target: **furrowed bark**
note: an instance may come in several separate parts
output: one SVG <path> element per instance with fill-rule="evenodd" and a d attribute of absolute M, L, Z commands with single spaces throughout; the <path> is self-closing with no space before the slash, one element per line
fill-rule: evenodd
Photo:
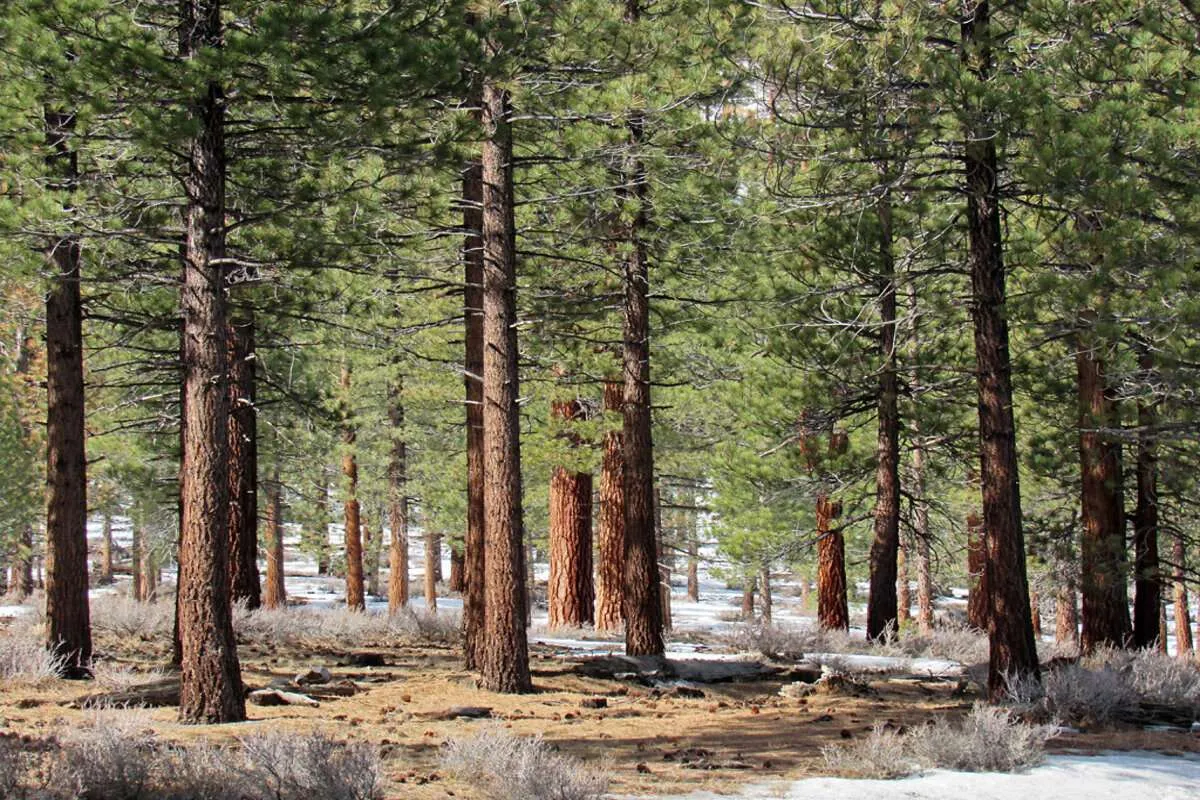
<path fill-rule="evenodd" d="M 827 630 L 849 630 L 849 623 L 844 539 L 840 528 L 835 527 L 835 521 L 842 511 L 840 502 L 831 500 L 823 493 L 817 497 L 816 511 L 818 542 L 818 623 L 821 628 Z"/>
<path fill-rule="evenodd" d="M 600 517 L 599 521 L 596 574 L 596 630 L 601 631 L 618 631 L 623 625 L 624 523 L 624 468 L 623 435 L 620 429 L 610 429 L 604 434 L 600 489 Z M 623 384 L 615 381 L 606 381 L 604 385 L 604 408 L 606 412 L 621 412 L 623 400 Z"/>
<path fill-rule="evenodd" d="M 257 501 L 257 443 L 254 321 L 252 316 L 229 323 L 227 335 L 230 361 L 229 395 L 230 399 L 229 434 L 230 464 L 229 543 L 232 597 L 235 603 L 242 603 L 251 609 L 259 607 L 262 601 L 258 564 Z"/>

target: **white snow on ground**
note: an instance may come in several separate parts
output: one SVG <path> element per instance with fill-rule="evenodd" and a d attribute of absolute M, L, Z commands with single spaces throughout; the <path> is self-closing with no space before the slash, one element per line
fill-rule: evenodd
<path fill-rule="evenodd" d="M 1044 797 L 1059 800 L 1195 800 L 1200 797 L 1200 758 L 1141 753 L 1112 753 L 1099 756 L 1051 756 L 1040 766 L 1020 774 L 970 773 L 935 770 L 907 778 L 894 780 L 865 780 L 830 778 L 810 778 L 787 783 L 749 784 L 730 796 L 702 792 L 679 796 L 675 800 L 911 800 L 1039 800 Z"/>

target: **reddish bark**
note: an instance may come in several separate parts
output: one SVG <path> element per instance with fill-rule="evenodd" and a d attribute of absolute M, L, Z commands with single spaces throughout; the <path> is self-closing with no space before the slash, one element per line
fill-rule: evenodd
<path fill-rule="evenodd" d="M 351 368 L 344 363 L 341 374 L 342 406 L 342 469 L 345 489 L 344 512 L 344 534 L 346 569 L 346 608 L 360 611 L 365 609 L 365 595 L 360 505 L 357 495 L 358 473 L 355 451 L 357 431 L 349 413 L 349 398 L 351 383 Z"/>
<path fill-rule="evenodd" d="M 277 468 L 268 486 L 266 508 L 267 551 L 266 576 L 266 585 L 262 600 L 265 607 L 273 609 L 286 607 L 287 602 L 284 576 L 284 560 L 285 554 L 283 538 L 282 493 Z"/>
<path fill-rule="evenodd" d="M 549 544 L 548 623 L 551 628 L 592 625 L 594 614 L 594 593 L 592 577 L 592 476 L 588 473 L 576 472 L 563 467 L 555 467 L 551 476 L 549 519 Z M 583 418 L 583 406 L 577 401 L 553 401 L 550 416 L 565 423 Z M 578 437 L 566 437 L 577 443 Z"/>
<path fill-rule="evenodd" d="M 183 377 L 182 460 L 179 479 L 181 505 L 178 596 L 178 626 L 181 667 L 180 720 L 193 723 L 221 723 L 245 720 L 245 703 L 231 615 L 228 542 L 229 479 L 226 308 L 222 262 L 225 254 L 225 206 L 224 93 L 217 83 L 209 83 L 190 111 L 197 130 L 186 148 L 183 272 L 181 288 Z M 188 61 L 202 49 L 220 48 L 222 38 L 220 0 L 183 0 L 181 4 L 180 55 Z"/>
<path fill-rule="evenodd" d="M 61 675 L 70 678 L 89 678 L 92 647 L 88 597 L 87 539 L 86 533 L 87 495 L 80 247 L 77 237 L 69 236 L 51 242 L 44 257 L 55 278 L 46 297 L 47 403 L 46 440 L 46 621 L 47 647 L 62 657 Z M 45 110 L 45 124 L 50 168 L 63 182 L 62 189 L 69 191 L 76 181 L 76 157 L 68 142 L 74 126 L 74 114 Z"/>
<path fill-rule="evenodd" d="M 818 620 L 820 628 L 828 630 L 849 630 L 849 623 L 844 539 L 840 528 L 835 527 L 834 522 L 843 510 L 839 501 L 832 501 L 823 493 L 817 497 L 816 511 L 818 542 L 818 574 L 817 579 L 818 601 Z"/>
<path fill-rule="evenodd" d="M 971 280 L 971 309 L 974 331 L 978 401 L 983 518 L 988 580 L 989 665 L 988 696 L 995 703 L 1005 698 L 1010 680 L 1041 680 L 1030 612 L 1020 500 L 1006 301 L 1006 271 L 1003 259 L 996 135 L 991 122 L 994 110 L 983 99 L 980 107 L 966 109 L 963 151 L 968 237 L 967 265 Z M 961 56 L 967 81 L 986 85 L 993 71 L 989 0 L 965 0 L 961 21 Z"/>
<path fill-rule="evenodd" d="M 604 434 L 600 489 L 600 513 L 598 533 L 596 576 L 596 629 L 602 631 L 619 630 L 623 623 L 622 586 L 624 567 L 624 463 L 622 430 L 610 429 Z M 604 385 L 604 408 L 606 412 L 621 412 L 623 400 L 623 385 L 615 381 L 606 381 Z"/>
<path fill-rule="evenodd" d="M 1056 613 L 1055 642 L 1061 646 L 1078 646 L 1079 640 L 1077 602 L 1075 591 L 1069 587 L 1060 587 L 1056 596 Z"/>
<path fill-rule="evenodd" d="M 410 588 L 409 579 L 407 468 L 407 446 L 403 435 L 404 421 L 403 382 L 398 376 L 389 386 L 388 401 L 388 414 L 393 436 L 388 472 L 389 521 L 390 533 L 388 603 L 389 613 L 393 615 L 408 604 Z"/>
<path fill-rule="evenodd" d="M 464 592 L 466 587 L 465 580 L 465 563 L 463 551 L 459 545 L 451 543 L 450 548 L 450 574 L 448 584 L 448 590 L 451 592 L 460 593 Z"/>
<path fill-rule="evenodd" d="M 483 371 L 484 485 L 485 536 L 484 630 L 479 661 L 484 689 L 511 693 L 531 691 L 526 630 L 526 588 L 521 495 L 518 346 L 517 337 L 513 153 L 510 100 L 506 90 L 487 80 L 482 89 L 482 123 L 485 137 L 482 155 L 483 211 L 482 235 L 484 258 L 483 305 L 484 367 Z"/>
<path fill-rule="evenodd" d="M 1105 367 L 1099 352 L 1080 335 L 1076 352 L 1081 478 L 1082 543 L 1081 552 L 1082 650 L 1088 653 L 1101 646 L 1126 647 L 1132 638 L 1126 588 L 1126 561 L 1120 447 L 1105 431 L 1119 425 L 1114 402 L 1106 383 Z"/>
<path fill-rule="evenodd" d="M 973 512 L 967 516 L 967 555 L 969 579 L 970 580 L 967 613 L 967 621 L 969 626 L 981 631 L 988 631 L 988 604 L 987 559 L 981 518 Z"/>
<path fill-rule="evenodd" d="M 1175 531 L 1172 542 L 1172 559 L 1174 563 L 1174 582 L 1173 589 L 1174 611 L 1174 627 L 1177 655 L 1182 658 L 1190 658 L 1194 648 L 1190 619 L 1188 593 L 1186 582 L 1186 549 L 1182 531 Z"/>
<path fill-rule="evenodd" d="M 433 531 L 426 531 L 423 538 L 424 546 L 423 573 L 423 586 L 426 609 L 431 612 L 437 612 L 437 581 L 438 571 L 437 566 L 441 559 L 440 548 L 440 535 Z"/>
<path fill-rule="evenodd" d="M 465 358 L 464 378 L 466 398 L 467 454 L 467 527 L 464 545 L 466 592 L 463 599 L 464 648 L 465 663 L 468 669 L 478 669 L 484 628 L 485 572 L 484 443 L 483 379 L 484 359 L 483 312 L 484 259 L 482 234 L 483 222 L 483 179 L 481 162 L 473 162 L 463 171 L 464 279 Z"/>

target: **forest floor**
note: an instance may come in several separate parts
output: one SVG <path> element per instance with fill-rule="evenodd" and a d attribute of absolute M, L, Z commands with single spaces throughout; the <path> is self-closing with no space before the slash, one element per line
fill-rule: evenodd
<path fill-rule="evenodd" d="M 780 696 L 780 688 L 794 678 L 782 675 L 737 682 L 650 686 L 631 678 L 591 677 L 580 672 L 587 658 L 560 645 L 532 645 L 533 694 L 500 696 L 476 688 L 474 676 L 462 668 L 460 651 L 450 645 L 422 643 L 345 648 L 319 642 L 284 645 L 259 640 L 240 647 L 245 683 L 253 689 L 323 666 L 331 671 L 334 682 L 352 680 L 358 691 L 353 697 L 321 699 L 319 707 L 249 705 L 249 723 L 195 728 L 178 724 L 172 706 L 138 712 L 162 739 L 189 743 L 202 738 L 227 741 L 265 731 L 321 732 L 334 738 L 377 743 L 382 755 L 388 798 L 482 797 L 477 790 L 443 775 L 438 758 L 445 742 L 497 725 L 522 735 L 540 735 L 564 752 L 611 774 L 611 792 L 618 795 L 683 794 L 699 790 L 730 792 L 750 784 L 822 774 L 822 747 L 866 735 L 878 720 L 911 727 L 941 715 L 962 715 L 978 698 L 965 681 L 930 675 L 856 675 L 857 683 L 796 698 Z M 43 739 L 84 724 L 97 712 L 70 707 L 69 702 L 92 690 L 87 684 L 50 681 L 35 686 L 9 687 L 0 697 L 0 726 L 8 731 Z M 1200 736 L 1188 732 L 1131 729 L 1064 734 L 1048 743 L 1051 753 L 1091 753 L 1115 750 L 1148 750 L 1171 754 L 1200 753 Z M 153 678 L 168 656 L 164 640 L 99 634 L 96 652 L 106 662 Z M 462 707 L 488 708 L 487 718 L 469 719 L 452 716 Z"/>

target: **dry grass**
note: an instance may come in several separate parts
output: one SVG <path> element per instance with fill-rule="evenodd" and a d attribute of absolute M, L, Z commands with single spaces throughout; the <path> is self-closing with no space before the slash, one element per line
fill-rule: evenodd
<path fill-rule="evenodd" d="M 20 627 L 0 633 L 0 685 L 41 685 L 57 679 L 61 672 L 63 661 L 62 657 L 47 650 L 40 631 L 32 627 Z"/>
<path fill-rule="evenodd" d="M 443 767 L 458 779 L 482 789 L 491 797 L 515 800 L 600 800 L 607 790 L 609 781 L 606 775 L 586 768 L 575 759 L 558 754 L 540 737 L 519 737 L 498 726 L 492 726 L 469 737 L 453 739 L 445 747 L 442 758 Z"/>

